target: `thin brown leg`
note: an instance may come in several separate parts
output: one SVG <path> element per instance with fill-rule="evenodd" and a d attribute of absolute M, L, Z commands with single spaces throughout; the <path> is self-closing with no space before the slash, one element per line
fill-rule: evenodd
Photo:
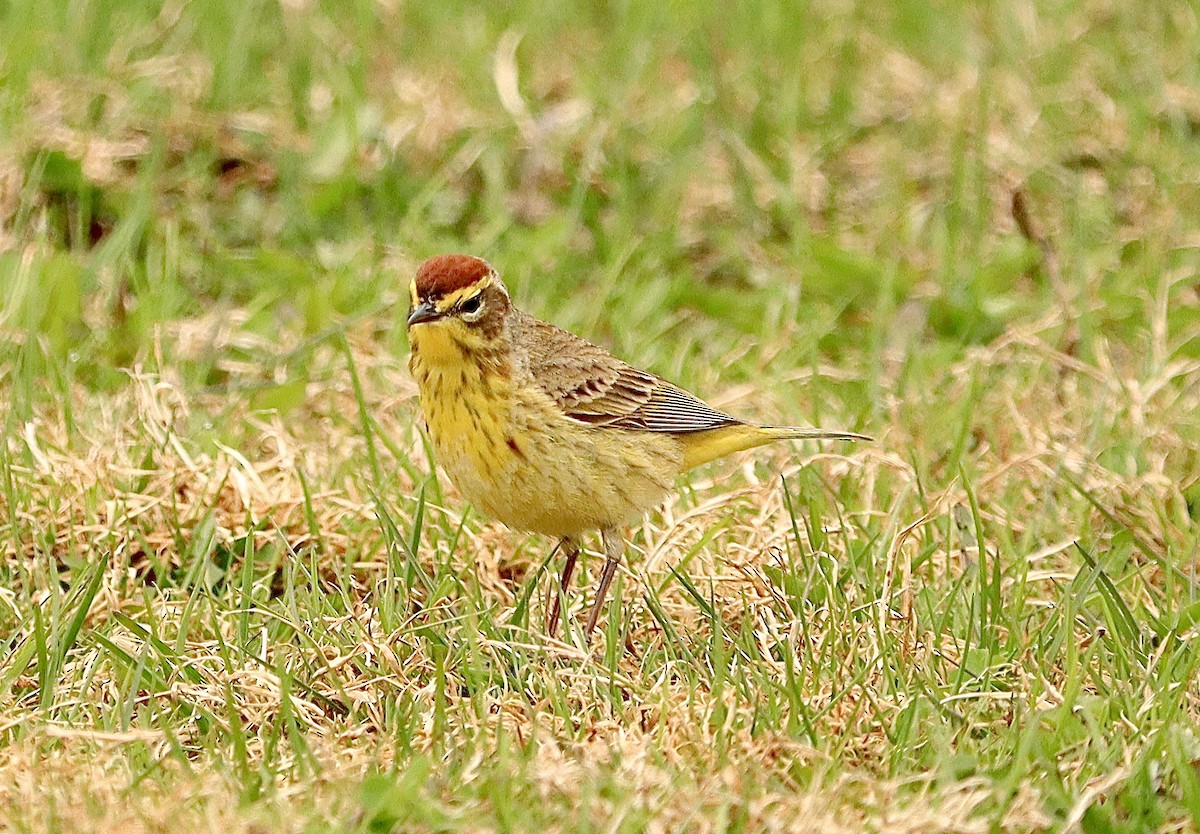
<path fill-rule="evenodd" d="M 560 548 L 565 552 L 565 561 L 560 579 L 560 588 L 558 592 L 553 594 L 553 600 L 551 612 L 548 620 L 547 631 L 550 636 L 555 636 L 561 612 L 561 606 L 568 594 L 573 573 L 580 550 L 580 545 L 576 540 L 570 537 L 565 537 L 560 540 Z"/>
<path fill-rule="evenodd" d="M 620 561 L 623 544 L 622 538 L 617 530 L 610 528 L 601 531 L 606 559 L 597 589 L 594 603 L 589 616 L 586 628 L 586 635 L 589 640 L 597 621 L 610 585 Z"/>

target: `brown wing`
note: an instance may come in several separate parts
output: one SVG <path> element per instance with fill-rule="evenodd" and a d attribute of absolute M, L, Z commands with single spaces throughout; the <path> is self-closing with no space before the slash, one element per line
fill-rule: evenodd
<path fill-rule="evenodd" d="M 743 422 L 714 409 L 693 395 L 653 374 L 633 367 L 615 358 L 601 348 L 557 327 L 521 314 L 516 325 L 524 331 L 518 336 L 528 347 L 531 374 L 534 380 L 569 417 L 592 425 L 648 431 L 681 433 L 699 431 Z"/>

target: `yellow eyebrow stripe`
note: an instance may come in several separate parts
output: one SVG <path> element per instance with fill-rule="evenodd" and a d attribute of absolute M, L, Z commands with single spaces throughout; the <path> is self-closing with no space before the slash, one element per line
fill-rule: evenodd
<path fill-rule="evenodd" d="M 490 276 L 485 276 L 471 285 L 448 294 L 440 299 L 437 306 L 441 310 L 448 310 L 464 300 L 478 294 L 493 283 Z"/>

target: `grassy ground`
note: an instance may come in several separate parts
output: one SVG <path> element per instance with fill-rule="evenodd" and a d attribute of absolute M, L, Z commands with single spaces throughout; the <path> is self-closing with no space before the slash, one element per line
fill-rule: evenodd
<path fill-rule="evenodd" d="M 1025 2 L 699 4 L 518 2 L 493 15 L 468 2 L 28 2 L 0 4 L 0 670 L 0 828 L 22 831 L 307 831 L 464 830 L 1177 831 L 1200 826 L 1200 576 L 1200 222 L 1200 24 L 1188 3 Z M 552 543 L 487 524 L 432 475 L 404 365 L 405 287 L 418 260 L 444 250 L 488 256 L 523 305 L 746 416 L 865 430 L 873 446 L 778 447 L 703 468 L 632 532 L 631 553 L 592 653 L 580 649 L 581 593 L 565 643 L 543 636 Z"/>

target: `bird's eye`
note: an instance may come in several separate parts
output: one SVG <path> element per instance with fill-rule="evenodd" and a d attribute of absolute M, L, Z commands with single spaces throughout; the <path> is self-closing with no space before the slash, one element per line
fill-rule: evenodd
<path fill-rule="evenodd" d="M 482 306 L 482 300 L 481 295 L 475 295 L 462 302 L 459 308 L 464 317 L 470 320 L 476 317 L 480 313 Z"/>

